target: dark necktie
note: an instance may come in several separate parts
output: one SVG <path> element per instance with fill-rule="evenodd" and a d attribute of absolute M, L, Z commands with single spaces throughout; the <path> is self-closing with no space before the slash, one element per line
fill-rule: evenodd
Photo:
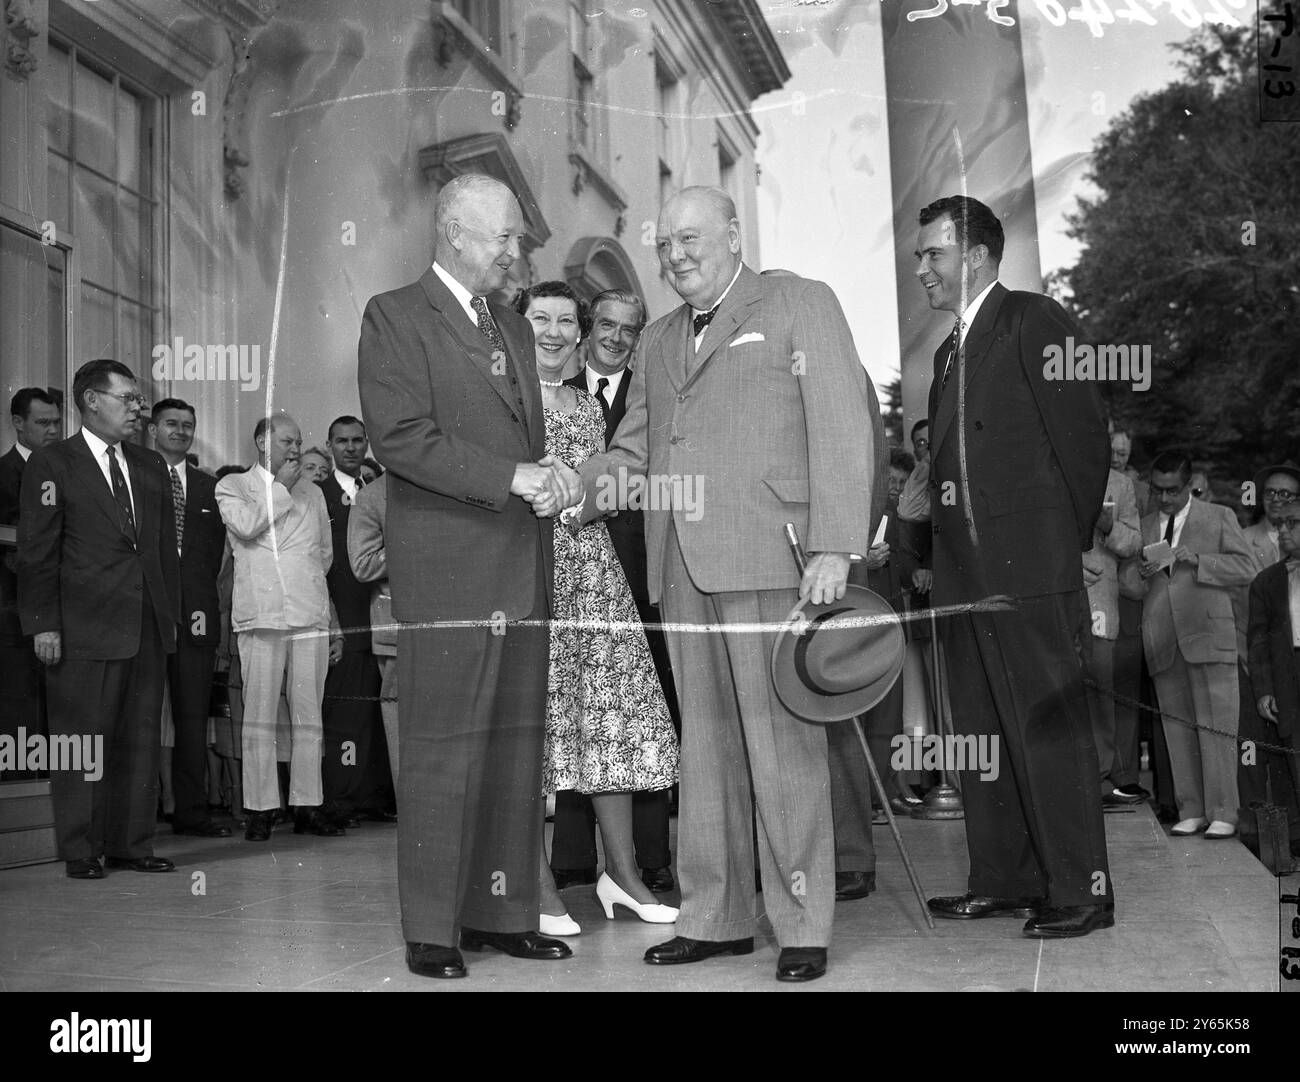
<path fill-rule="evenodd" d="M 478 329 L 490 343 L 494 349 L 504 350 L 505 346 L 503 339 L 487 307 L 486 300 L 480 296 L 474 296 L 470 302 L 477 316 L 477 323 Z"/>
<path fill-rule="evenodd" d="M 941 381 L 941 391 L 945 388 L 952 370 L 953 365 L 960 347 L 960 332 L 962 324 L 960 318 L 954 320 L 954 326 L 949 340 L 950 348 Z"/>
<path fill-rule="evenodd" d="M 713 320 L 718 310 L 718 306 L 714 306 L 713 308 L 705 312 L 697 314 L 693 317 L 693 334 L 697 338 L 701 333 Z"/>
<path fill-rule="evenodd" d="M 115 446 L 109 446 L 106 451 L 109 460 L 110 476 L 114 497 L 119 509 L 120 527 L 134 545 L 137 539 L 131 497 L 121 468 L 118 462 Z"/>
<path fill-rule="evenodd" d="M 171 467 L 170 471 L 177 546 L 178 550 L 182 549 L 185 523 L 185 494 L 176 467 Z"/>
<path fill-rule="evenodd" d="M 1174 543 L 1174 536 L 1175 514 L 1171 513 L 1168 518 L 1163 538 L 1172 548 Z M 1163 569 L 1167 577 L 1172 577 L 1173 564 Z"/>
<path fill-rule="evenodd" d="M 609 421 L 610 406 L 605 396 L 605 392 L 609 384 L 609 379 L 602 377 L 597 380 L 596 397 L 601 409 L 605 422 Z"/>

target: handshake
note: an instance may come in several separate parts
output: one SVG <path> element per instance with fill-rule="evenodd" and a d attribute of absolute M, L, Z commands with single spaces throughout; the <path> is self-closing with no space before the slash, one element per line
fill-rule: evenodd
<path fill-rule="evenodd" d="M 511 494 L 520 496 L 529 504 L 537 517 L 553 517 L 565 509 L 580 504 L 584 496 L 584 487 L 580 475 L 559 459 L 547 455 L 536 463 L 518 463 L 510 490 Z"/>

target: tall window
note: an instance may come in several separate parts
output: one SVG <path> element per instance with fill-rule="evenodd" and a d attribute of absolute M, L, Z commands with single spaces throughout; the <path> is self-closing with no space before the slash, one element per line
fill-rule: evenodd
<path fill-rule="evenodd" d="M 479 35 L 492 51 L 498 54 L 502 54 L 502 31 L 501 4 L 500 0 L 453 0 L 452 7 L 471 28 Z"/>
<path fill-rule="evenodd" d="M 159 303 L 155 265 L 155 238 L 159 217 L 155 157 L 155 131 L 160 109 L 156 98 L 129 84 L 120 74 L 83 55 L 76 47 L 51 41 L 48 57 L 48 207 L 52 221 L 75 236 L 81 281 L 80 296 L 76 299 L 77 357 L 72 359 L 74 367 L 89 359 L 108 355 L 130 366 L 144 382 L 158 323 Z"/>
<path fill-rule="evenodd" d="M 587 17 L 586 0 L 569 0 L 569 34 L 572 68 L 571 98 L 573 102 L 572 115 L 572 133 L 575 142 L 584 149 L 594 149 L 593 114 L 594 79 L 590 66 L 589 21 Z"/>

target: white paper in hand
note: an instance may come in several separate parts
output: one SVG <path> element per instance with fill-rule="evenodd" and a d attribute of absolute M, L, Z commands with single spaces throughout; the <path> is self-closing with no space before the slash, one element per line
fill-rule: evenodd
<path fill-rule="evenodd" d="M 1162 540 L 1156 543 L 1150 544 L 1143 548 L 1143 555 L 1146 560 L 1157 564 L 1158 568 L 1162 570 L 1172 565 L 1174 561 L 1172 548 L 1167 541 Z"/>
<path fill-rule="evenodd" d="M 884 515 L 881 519 L 873 541 L 873 546 L 883 543 L 888 522 L 888 516 Z"/>

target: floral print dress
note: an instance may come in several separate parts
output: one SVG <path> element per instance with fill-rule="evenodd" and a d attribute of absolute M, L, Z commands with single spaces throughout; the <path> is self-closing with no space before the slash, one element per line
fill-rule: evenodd
<path fill-rule="evenodd" d="M 585 793 L 656 790 L 668 787 L 677 781 L 678 742 L 635 603 L 604 521 L 597 519 L 574 534 L 562 521 L 554 529 L 554 588 L 545 733 L 543 782 L 546 793 L 569 789 Z M 571 414 L 545 409 L 546 452 L 574 467 L 605 448 L 602 411 L 592 397 L 576 388 L 577 407 Z"/>

